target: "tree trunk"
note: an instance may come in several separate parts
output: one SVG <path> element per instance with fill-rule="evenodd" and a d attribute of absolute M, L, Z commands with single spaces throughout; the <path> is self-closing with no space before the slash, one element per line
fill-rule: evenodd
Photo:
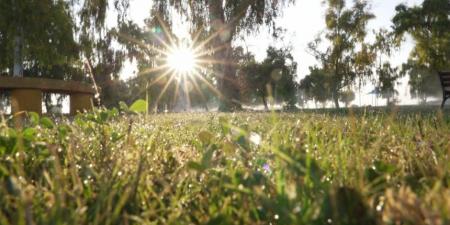
<path fill-rule="evenodd" d="M 233 111 L 241 109 L 240 100 L 240 93 L 238 80 L 236 74 L 236 67 L 232 63 L 234 60 L 232 54 L 231 40 L 224 45 L 228 46 L 225 51 L 225 55 L 222 59 L 218 58 L 215 60 L 220 60 L 226 63 L 220 66 L 220 70 L 218 70 L 220 81 L 219 91 L 221 92 L 222 96 L 220 100 L 220 105 L 219 107 L 220 111 Z"/>
<path fill-rule="evenodd" d="M 219 111 L 232 111 L 241 109 L 241 106 L 239 102 L 239 88 L 236 73 L 236 69 L 232 62 L 234 61 L 233 56 L 232 42 L 234 33 L 233 24 L 227 24 L 223 7 L 221 4 L 217 4 L 217 0 L 209 0 L 208 5 L 211 27 L 211 31 L 212 35 L 215 35 L 211 42 L 212 48 L 222 48 L 213 53 L 213 57 L 216 62 L 214 68 L 216 75 L 218 88 L 221 94 L 219 97 Z"/>
<path fill-rule="evenodd" d="M 19 33 L 18 31 L 19 34 L 14 37 L 14 57 L 13 76 L 16 77 L 23 77 L 23 59 L 22 55 L 23 43 L 23 36 L 21 30 L 22 29 L 18 29 Z"/>
<path fill-rule="evenodd" d="M 333 101 L 335 105 L 335 106 L 338 110 L 340 108 L 339 101 L 338 91 L 334 91 L 333 96 Z"/>
<path fill-rule="evenodd" d="M 269 109 L 267 102 L 267 100 L 265 96 L 262 96 L 262 100 L 264 105 L 265 110 L 268 111 Z"/>

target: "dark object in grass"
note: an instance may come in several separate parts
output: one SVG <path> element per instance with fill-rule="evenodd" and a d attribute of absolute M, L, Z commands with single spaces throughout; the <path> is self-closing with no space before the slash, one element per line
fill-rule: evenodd
<path fill-rule="evenodd" d="M 322 203 L 322 217 L 317 220 L 317 224 L 325 224 L 329 223 L 347 225 L 359 225 L 363 224 L 368 225 L 376 225 L 376 220 L 372 213 L 370 209 L 365 203 L 363 197 L 360 192 L 353 188 L 344 186 L 342 187 L 338 187 L 329 192 Z"/>
<path fill-rule="evenodd" d="M 443 99 L 442 101 L 441 108 L 443 108 L 446 100 L 450 98 L 450 71 L 446 72 L 439 72 L 439 77 L 440 79 L 443 92 Z"/>

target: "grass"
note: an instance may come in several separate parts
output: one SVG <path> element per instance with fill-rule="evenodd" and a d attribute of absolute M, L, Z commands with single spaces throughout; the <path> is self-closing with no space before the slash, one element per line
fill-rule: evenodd
<path fill-rule="evenodd" d="M 93 113 L 82 114 L 72 119 L 59 118 L 57 122 L 31 113 L 23 130 L 11 128 L 12 120 L 1 119 L 0 132 L 0 224 L 450 224 L 450 114 L 426 110 L 397 110 L 321 111 L 312 111 L 293 113 L 178 114 L 144 116 L 130 114 L 122 110 L 100 110 Z"/>

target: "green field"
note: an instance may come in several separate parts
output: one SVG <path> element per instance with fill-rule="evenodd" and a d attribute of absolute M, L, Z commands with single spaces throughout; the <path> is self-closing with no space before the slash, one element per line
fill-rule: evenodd
<path fill-rule="evenodd" d="M 84 114 L 70 119 L 60 118 L 56 121 L 30 114 L 27 125 L 22 129 L 13 129 L 9 118 L 0 118 L 0 224 L 360 224 L 450 224 L 450 113 L 437 111 L 412 109 L 390 110 L 360 109 L 356 111 L 312 111 L 292 113 L 176 114 L 141 116 L 114 110 Z"/>

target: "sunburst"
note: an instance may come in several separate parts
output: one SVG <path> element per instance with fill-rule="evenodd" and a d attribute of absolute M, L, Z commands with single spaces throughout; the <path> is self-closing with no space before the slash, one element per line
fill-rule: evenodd
<path fill-rule="evenodd" d="M 190 92 L 197 92 L 205 102 L 206 98 L 200 87 L 199 83 L 203 83 L 216 97 L 221 98 L 223 97 L 219 90 L 204 77 L 204 72 L 208 70 L 209 66 L 215 64 L 222 64 L 231 62 L 218 62 L 208 57 L 215 52 L 220 51 L 225 48 L 222 46 L 214 46 L 206 50 L 206 48 L 210 43 L 221 31 L 216 32 L 204 40 L 199 42 L 201 30 L 190 40 L 182 42 L 171 36 L 166 24 L 159 18 L 158 19 L 162 29 L 158 28 L 152 30 L 154 36 L 159 47 L 155 47 L 155 45 L 149 45 L 141 41 L 133 38 L 126 34 L 121 33 L 120 36 L 142 47 L 157 53 L 163 59 L 159 61 L 159 65 L 154 66 L 141 70 L 138 75 L 158 71 L 157 76 L 152 82 L 147 85 L 147 89 L 163 80 L 165 84 L 155 100 L 156 106 L 172 84 L 175 83 L 174 97 L 173 101 L 176 101 L 180 91 L 184 91 L 185 100 L 190 108 Z M 162 38 L 160 34 L 162 31 L 165 38 Z"/>
<path fill-rule="evenodd" d="M 183 74 L 192 75 L 195 71 L 196 67 L 198 66 L 197 61 L 197 56 L 192 48 L 187 47 L 183 46 L 177 46 L 175 47 L 170 49 L 167 53 L 166 59 L 166 63 L 170 69 L 174 70 L 177 74 Z"/>

